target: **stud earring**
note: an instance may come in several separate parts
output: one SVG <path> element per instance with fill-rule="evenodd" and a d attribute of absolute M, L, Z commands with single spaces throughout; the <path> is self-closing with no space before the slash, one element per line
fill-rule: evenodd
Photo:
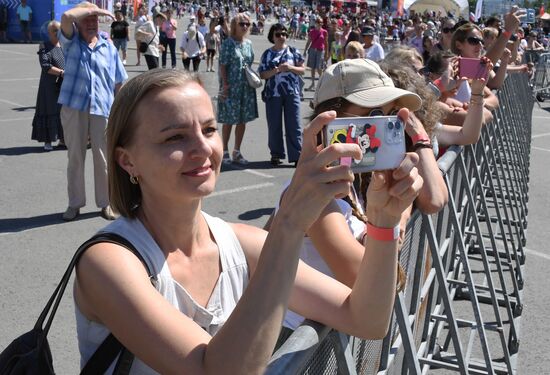
<path fill-rule="evenodd" d="M 139 184 L 139 180 L 137 176 L 133 176 L 131 175 L 129 179 L 132 184 L 137 185 Z"/>

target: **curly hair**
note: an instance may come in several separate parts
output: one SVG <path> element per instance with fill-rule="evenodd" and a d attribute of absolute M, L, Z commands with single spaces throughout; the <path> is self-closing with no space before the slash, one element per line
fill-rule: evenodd
<path fill-rule="evenodd" d="M 441 121 L 443 117 L 443 110 L 435 105 L 438 99 L 428 85 L 423 77 L 418 74 L 411 68 L 398 63 L 397 61 L 393 62 L 386 61 L 380 64 L 381 69 L 392 79 L 396 87 L 410 91 L 419 95 L 422 99 L 422 105 L 420 109 L 414 112 L 423 125 L 427 133 L 431 138 L 437 123 Z"/>

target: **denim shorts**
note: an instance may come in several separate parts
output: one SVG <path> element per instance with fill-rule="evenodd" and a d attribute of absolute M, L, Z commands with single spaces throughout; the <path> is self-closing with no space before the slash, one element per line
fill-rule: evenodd
<path fill-rule="evenodd" d="M 121 39 L 114 38 L 113 41 L 113 43 L 118 52 L 119 48 L 120 49 L 123 51 L 126 51 L 127 49 L 127 39 L 125 38 L 119 38 Z"/>

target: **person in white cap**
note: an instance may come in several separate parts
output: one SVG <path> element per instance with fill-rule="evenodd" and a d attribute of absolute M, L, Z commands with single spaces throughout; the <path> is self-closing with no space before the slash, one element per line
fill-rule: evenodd
<path fill-rule="evenodd" d="M 310 266 L 328 275 L 349 286 L 353 286 L 360 272 L 362 258 L 366 259 L 367 264 L 372 264 L 377 254 L 369 252 L 364 246 L 373 243 L 377 234 L 390 233 L 387 239 L 396 241 L 396 251 L 399 246 L 399 241 L 403 239 L 406 221 L 401 217 L 408 217 L 407 211 L 412 202 L 410 192 L 416 194 L 421 189 L 422 181 L 416 166 L 419 159 L 415 152 L 407 153 L 397 170 L 380 171 L 354 176 L 361 179 L 363 189 L 357 193 L 353 188 L 349 195 L 341 199 L 336 199 L 326 206 L 318 219 L 307 231 L 300 252 L 300 258 Z M 328 67 L 320 78 L 313 102 L 314 109 L 311 119 L 333 110 L 337 117 L 347 117 L 396 114 L 405 124 L 409 116 L 409 111 L 417 110 L 421 104 L 421 98 L 414 93 L 394 87 L 392 80 L 373 61 L 365 59 L 353 59 L 341 61 Z M 409 202 L 407 209 L 395 210 L 393 220 L 383 223 L 377 222 L 376 217 L 379 211 L 380 203 L 373 193 L 380 188 L 388 188 L 392 197 L 400 197 Z M 287 310 L 279 343 L 301 324 L 304 318 L 293 311 Z M 397 256 L 394 263 L 384 263 L 385 271 L 377 270 L 376 274 L 385 279 L 382 275 L 395 274 L 397 267 Z M 403 288 L 405 281 L 405 274 L 400 270 L 396 289 Z M 408 179 L 415 182 L 403 191 L 398 188 Z"/>
<path fill-rule="evenodd" d="M 197 72 L 200 64 L 201 58 L 206 52 L 206 47 L 204 38 L 202 34 L 198 32 L 195 26 L 190 26 L 187 31 L 183 34 L 180 46 L 180 50 L 182 55 L 182 60 L 185 70 L 189 70 L 191 61 L 192 61 L 193 65 L 193 71 Z"/>

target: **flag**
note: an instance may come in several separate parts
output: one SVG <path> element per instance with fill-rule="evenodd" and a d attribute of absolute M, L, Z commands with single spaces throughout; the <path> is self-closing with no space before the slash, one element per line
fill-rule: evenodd
<path fill-rule="evenodd" d="M 544 5 L 541 5 L 540 9 L 539 10 L 539 16 L 541 17 L 545 14 L 545 10 Z"/>
<path fill-rule="evenodd" d="M 138 13 L 138 9 L 141 4 L 142 4 L 142 0 L 134 0 L 133 3 L 133 9 L 134 15 L 133 13 L 134 20 L 137 17 Z"/>
<path fill-rule="evenodd" d="M 401 16 L 404 14 L 404 0 L 398 0 L 397 3 L 397 13 L 400 17 Z"/>
<path fill-rule="evenodd" d="M 477 22 L 482 16 L 483 0 L 477 0 L 475 12 L 475 21 Z"/>

